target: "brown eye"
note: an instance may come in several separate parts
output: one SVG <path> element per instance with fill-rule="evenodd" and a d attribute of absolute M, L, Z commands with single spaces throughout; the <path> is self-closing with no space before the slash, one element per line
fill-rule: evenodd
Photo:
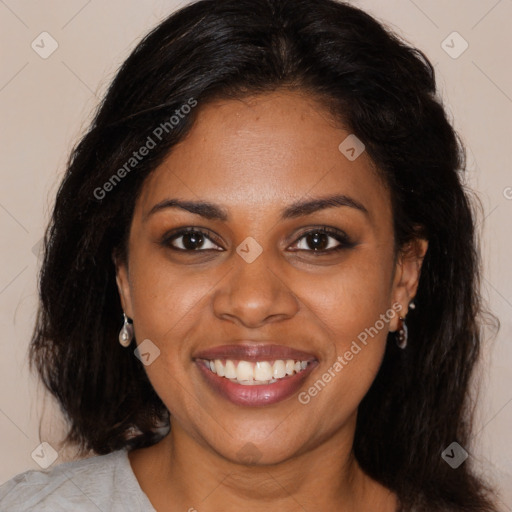
<path fill-rule="evenodd" d="M 308 246 L 314 250 L 324 250 L 328 248 L 329 244 L 329 239 L 330 237 L 324 233 L 318 232 L 313 232 L 305 235 L 305 241 Z"/>
<path fill-rule="evenodd" d="M 170 236 L 166 236 L 162 243 L 173 250 L 190 251 L 218 250 L 218 246 L 212 242 L 207 233 L 197 229 L 188 229 L 186 230 L 182 230 Z"/>
<path fill-rule="evenodd" d="M 317 228 L 319 229 L 312 230 L 302 235 L 296 243 L 295 248 L 297 250 L 322 253 L 327 253 L 337 251 L 345 248 L 349 248 L 355 245 L 346 234 L 340 231 L 329 228 Z"/>
<path fill-rule="evenodd" d="M 192 232 L 186 234 L 182 236 L 182 244 L 185 249 L 190 250 L 194 250 L 198 249 L 203 245 L 205 238 L 201 233 L 197 232 Z"/>

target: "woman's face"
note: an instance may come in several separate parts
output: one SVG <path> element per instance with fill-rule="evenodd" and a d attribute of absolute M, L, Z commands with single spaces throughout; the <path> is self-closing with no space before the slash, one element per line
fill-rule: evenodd
<path fill-rule="evenodd" d="M 248 457 L 263 463 L 275 463 L 313 448 L 332 436 L 351 439 L 358 405 L 377 374 L 384 354 L 388 332 L 396 330 L 400 307 L 402 316 L 415 292 L 419 270 L 419 258 L 395 259 L 392 216 L 389 192 L 372 169 L 368 155 L 348 137 L 350 133 L 334 126 L 322 108 L 310 98 L 293 92 L 276 92 L 241 100 L 225 100 L 204 105 L 191 132 L 145 182 L 137 201 L 130 233 L 127 265 L 118 265 L 118 279 L 124 310 L 133 319 L 137 344 L 143 342 L 149 380 L 171 413 L 172 428 L 180 430 L 202 445 L 235 462 Z"/>

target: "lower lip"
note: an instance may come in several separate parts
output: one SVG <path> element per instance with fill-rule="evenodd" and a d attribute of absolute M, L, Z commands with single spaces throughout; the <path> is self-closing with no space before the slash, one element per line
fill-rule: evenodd
<path fill-rule="evenodd" d="M 205 360 L 196 360 L 195 362 L 208 383 L 216 392 L 236 405 L 251 406 L 261 406 L 274 404 L 284 400 L 295 394 L 300 388 L 307 377 L 318 363 L 315 361 L 309 363 L 305 370 L 291 376 L 285 377 L 272 384 L 256 385 L 244 385 L 232 382 L 228 379 L 217 375 L 207 368 Z"/>

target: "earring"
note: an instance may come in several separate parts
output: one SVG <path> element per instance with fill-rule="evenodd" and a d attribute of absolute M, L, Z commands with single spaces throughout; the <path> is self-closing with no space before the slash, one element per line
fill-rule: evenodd
<path fill-rule="evenodd" d="M 128 319 L 125 313 L 123 311 L 124 322 L 123 326 L 120 331 L 119 336 L 119 343 L 124 347 L 128 347 L 131 343 L 133 339 L 134 334 L 133 333 L 133 327 L 131 323 L 129 323 Z"/>
<path fill-rule="evenodd" d="M 409 305 L 410 310 L 411 309 L 415 309 L 416 307 L 415 303 L 412 301 L 411 302 Z"/>
<path fill-rule="evenodd" d="M 405 349 L 407 345 L 408 337 L 408 330 L 407 326 L 405 322 L 405 318 L 400 316 L 399 319 L 399 325 L 397 331 L 397 346 L 402 349 Z"/>

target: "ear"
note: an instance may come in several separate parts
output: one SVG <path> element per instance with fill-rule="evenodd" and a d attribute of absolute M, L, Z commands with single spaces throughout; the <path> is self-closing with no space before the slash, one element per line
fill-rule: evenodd
<path fill-rule="evenodd" d="M 115 254 L 112 257 L 116 271 L 116 281 L 122 307 L 124 312 L 129 318 L 133 318 L 133 314 L 129 278 L 128 267 L 126 261 Z"/>
<path fill-rule="evenodd" d="M 409 305 L 415 296 L 417 291 L 420 277 L 422 264 L 428 247 L 428 241 L 421 238 L 415 238 L 414 240 L 404 245 L 399 254 L 396 265 L 392 291 L 392 304 L 399 303 L 401 307 L 399 314 L 394 316 L 390 323 L 390 332 L 398 330 L 398 316 L 405 318 L 408 312 Z"/>

